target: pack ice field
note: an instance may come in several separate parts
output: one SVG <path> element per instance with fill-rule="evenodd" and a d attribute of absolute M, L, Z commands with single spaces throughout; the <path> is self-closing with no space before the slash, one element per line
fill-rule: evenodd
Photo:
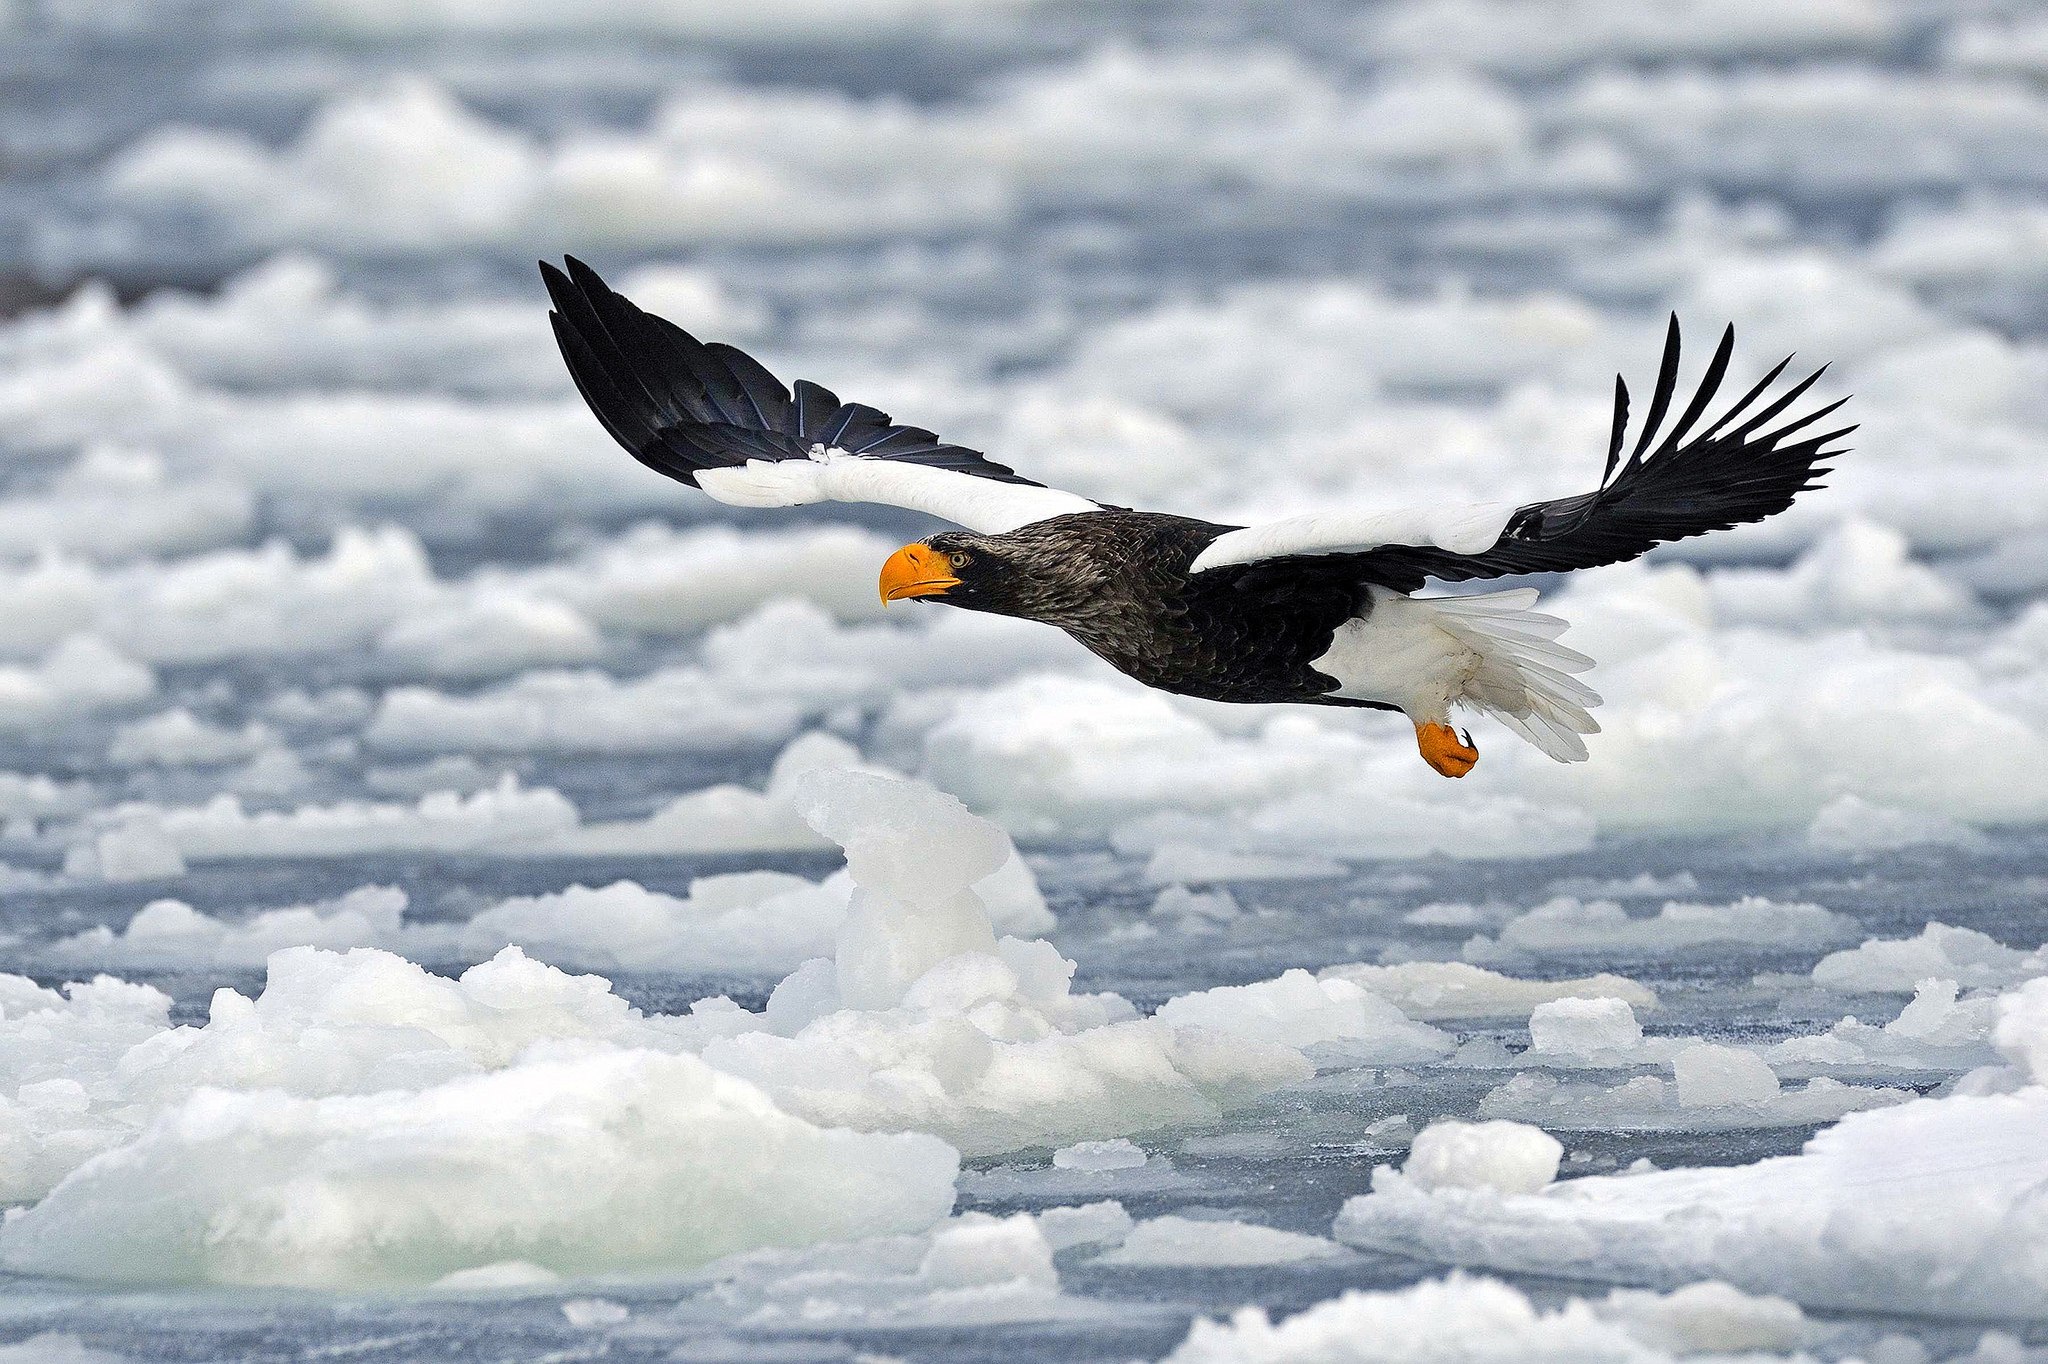
<path fill-rule="evenodd" d="M 0 0 L 0 1250 L 0 1363 L 243 1360 L 1841 1361 L 2008 1364 L 2048 1350 L 2048 17 L 2019 3 L 1704 0 L 1665 11 L 1601 0 L 1101 6 L 1030 0 L 619 4 Z M 1380 555 L 1364 622 L 1448 596 L 1472 692 L 1331 648 L 1332 704 L 1249 691 L 1305 684 L 1300 670 L 1149 673 L 1145 651 L 968 602 L 1031 605 L 992 570 L 1053 500 L 1075 521 L 1129 507 L 1226 528 L 1204 567 L 1276 594 L 1273 561 Z M 606 429 L 608 296 L 754 358 L 803 414 L 802 378 L 934 437 L 900 463 L 998 488 L 953 502 L 877 485 L 766 401 L 726 475 L 682 445 L 695 492 L 634 462 Z M 1593 520 L 1580 500 L 1687 447 L 1792 354 L 1729 432 L 1830 363 L 1759 435 L 1848 398 L 1774 451 L 1857 424 L 1814 488 L 1620 563 L 1516 559 Z M 1435 577 L 1453 557 L 1506 553 L 1508 581 Z"/>

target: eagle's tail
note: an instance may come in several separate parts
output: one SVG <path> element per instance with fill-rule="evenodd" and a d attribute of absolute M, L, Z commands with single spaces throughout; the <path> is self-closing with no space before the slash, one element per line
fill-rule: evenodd
<path fill-rule="evenodd" d="M 1597 693 L 1570 675 L 1592 667 L 1592 658 L 1555 642 L 1567 625 L 1562 619 L 1530 610 L 1539 596 L 1535 589 L 1520 589 L 1481 595 L 1409 599 L 1432 610 L 1440 627 L 1471 649 L 1480 662 L 1454 700 L 1490 714 L 1553 759 L 1566 762 L 1582 761 L 1589 755 L 1583 737 L 1601 729 L 1588 710 L 1601 702 Z"/>

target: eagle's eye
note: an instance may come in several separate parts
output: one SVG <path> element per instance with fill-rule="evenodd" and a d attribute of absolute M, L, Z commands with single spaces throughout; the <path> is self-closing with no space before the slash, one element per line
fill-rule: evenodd
<path fill-rule="evenodd" d="M 952 568 L 956 570 L 963 568 L 970 562 L 971 557 L 966 551 L 956 550 L 948 554 L 948 560 Z"/>

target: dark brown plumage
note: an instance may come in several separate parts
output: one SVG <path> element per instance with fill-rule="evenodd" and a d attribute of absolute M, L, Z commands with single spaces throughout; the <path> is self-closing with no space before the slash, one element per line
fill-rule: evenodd
<path fill-rule="evenodd" d="M 1327 650 L 1336 627 L 1365 609 L 1364 587 L 1338 573 L 1261 589 L 1226 570 L 1190 576 L 1187 568 L 1197 554 L 1230 527 L 1195 519 L 1113 508 L 1094 513 L 1053 518 L 999 536 L 943 531 L 924 542 L 945 552 L 964 551 L 972 557 L 958 572 L 962 585 L 930 600 L 1054 624 L 1115 667 L 1151 687 L 1212 700 L 1248 703 L 1376 704 L 1329 696 L 1337 682 L 1309 665 Z"/>

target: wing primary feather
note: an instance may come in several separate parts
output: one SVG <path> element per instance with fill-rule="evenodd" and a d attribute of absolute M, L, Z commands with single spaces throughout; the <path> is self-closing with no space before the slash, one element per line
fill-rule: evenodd
<path fill-rule="evenodd" d="M 1775 382 L 1795 357 L 1789 354 L 1763 376 L 1748 392 L 1701 433 L 1699 439 L 1703 441 L 1711 440 L 1730 422 L 1738 417 Z"/>
<path fill-rule="evenodd" d="M 1685 436 L 1697 422 L 1717 392 L 1724 377 L 1731 358 L 1734 342 L 1734 327 L 1730 323 L 1725 329 L 1693 399 L 1658 448 L 1659 457 L 1677 448 Z"/>
<path fill-rule="evenodd" d="M 780 382 L 760 363 L 736 348 L 722 343 L 705 343 L 705 351 L 722 363 L 732 375 L 763 429 L 782 430 L 787 424 L 790 406 L 790 395 Z"/>
<path fill-rule="evenodd" d="M 1621 375 L 1616 375 L 1614 407 L 1609 446 L 1601 483 L 1603 487 L 1611 481 L 1619 458 L 1625 435 L 1630 403 L 1630 396 L 1625 380 Z"/>
<path fill-rule="evenodd" d="M 636 408 L 618 392 L 609 375 L 593 355 L 587 341 L 560 312 L 550 312 L 550 323 L 579 392 L 609 434 L 630 451 L 653 437 L 653 430 L 644 421 L 629 425 L 638 414 Z"/>
<path fill-rule="evenodd" d="M 1774 444 L 1831 414 L 1850 400 L 1846 396 L 1802 416 L 1771 432 L 1767 439 Z"/>
<path fill-rule="evenodd" d="M 1746 441 L 1752 433 L 1773 419 L 1801 396 L 1826 372 L 1828 365 L 1824 364 L 1739 427 L 1728 433 L 1727 439 L 1739 442 Z"/>
<path fill-rule="evenodd" d="M 1665 346 L 1655 389 L 1638 441 L 1630 456 L 1629 465 L 1638 463 L 1656 435 L 1674 392 L 1680 352 L 1680 328 L 1675 312 L 1670 315 Z"/>

